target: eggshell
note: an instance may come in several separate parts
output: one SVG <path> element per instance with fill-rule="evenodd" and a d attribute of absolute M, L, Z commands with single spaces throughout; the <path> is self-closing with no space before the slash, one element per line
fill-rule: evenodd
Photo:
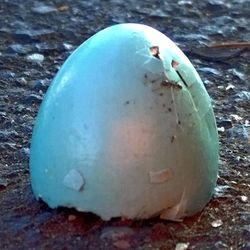
<path fill-rule="evenodd" d="M 40 108 L 33 132 L 30 155 L 30 171 L 32 188 L 36 197 L 43 199 L 52 209 L 59 206 L 76 208 L 77 210 L 95 213 L 105 220 L 121 216 L 133 219 L 148 218 L 159 215 L 165 219 L 177 220 L 202 210 L 211 197 L 216 183 L 218 167 L 218 139 L 215 121 L 210 99 L 199 76 L 190 62 L 178 47 L 166 36 L 153 28 L 139 24 L 118 24 L 102 30 L 90 38 L 75 50 L 63 65 L 52 82 Z"/>

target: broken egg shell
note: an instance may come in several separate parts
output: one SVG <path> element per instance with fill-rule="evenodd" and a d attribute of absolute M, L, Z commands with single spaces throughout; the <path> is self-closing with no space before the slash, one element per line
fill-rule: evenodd
<path fill-rule="evenodd" d="M 30 171 L 32 188 L 36 198 L 40 197 L 52 208 L 60 206 L 73 207 L 80 211 L 93 212 L 107 220 L 113 217 L 124 216 L 131 219 L 148 218 L 161 214 L 162 218 L 176 220 L 193 214 L 201 210 L 209 200 L 213 192 L 217 178 L 218 154 L 218 137 L 211 102 L 199 76 L 190 62 L 178 47 L 162 33 L 148 26 L 137 24 L 118 24 L 105 29 L 94 35 L 76 49 L 63 65 L 52 82 L 40 108 L 33 131 L 30 156 Z M 77 169 L 77 173 L 72 169 Z"/>

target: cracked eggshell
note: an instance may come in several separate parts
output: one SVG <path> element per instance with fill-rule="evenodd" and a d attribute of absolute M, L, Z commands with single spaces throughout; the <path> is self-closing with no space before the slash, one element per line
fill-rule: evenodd
<path fill-rule="evenodd" d="M 36 197 L 42 199 L 52 208 L 60 206 L 73 207 L 80 211 L 94 212 L 105 220 L 120 216 L 131 218 L 147 218 L 158 215 L 166 219 L 176 220 L 193 214 L 201 210 L 209 200 L 213 192 L 217 177 L 218 153 L 218 141 L 216 125 L 210 100 L 201 80 L 191 63 L 176 45 L 162 33 L 148 26 L 137 24 L 119 24 L 100 31 L 78 47 L 66 61 L 55 77 L 44 99 L 37 117 L 32 138 L 30 158 L 30 169 L 32 189 Z"/>

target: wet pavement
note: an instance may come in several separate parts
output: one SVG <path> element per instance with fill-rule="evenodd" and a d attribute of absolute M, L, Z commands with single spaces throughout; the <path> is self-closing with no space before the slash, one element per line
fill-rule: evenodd
<path fill-rule="evenodd" d="M 0 160 L 0 249 L 179 249 L 250 249 L 250 133 L 250 44 L 250 21 L 249 16 L 250 0 L 214 0 L 198 1 L 190 0 L 168 1 L 129 1 L 113 0 L 107 1 L 53 0 L 39 1 L 1 0 L 0 7 Z M 201 213 L 180 223 L 169 222 L 156 219 L 137 221 L 125 221 L 116 218 L 106 223 L 93 214 L 80 213 L 70 209 L 51 210 L 42 202 L 36 201 L 31 193 L 28 168 L 29 146 L 35 116 L 45 93 L 53 77 L 69 54 L 87 38 L 105 27 L 121 22 L 136 22 L 146 24 L 158 29 L 175 41 L 191 60 L 199 73 L 211 97 L 215 112 L 220 139 L 220 169 L 218 183 L 214 197 Z"/>

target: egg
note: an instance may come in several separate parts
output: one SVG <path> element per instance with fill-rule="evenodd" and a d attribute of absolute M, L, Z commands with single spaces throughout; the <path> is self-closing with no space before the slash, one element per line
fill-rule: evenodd
<path fill-rule="evenodd" d="M 95 34 L 77 48 L 64 63 L 53 80 L 45 96 L 36 119 L 32 137 L 30 155 L 30 172 L 32 189 L 36 198 L 41 199 L 51 208 L 62 207 L 74 208 L 80 211 L 96 213 L 105 221 L 115 217 L 123 217 L 133 219 L 145 219 L 156 216 L 171 220 L 178 220 L 201 211 L 210 199 L 216 184 L 218 169 L 218 138 L 215 120 L 210 98 L 198 74 L 186 56 L 170 39 L 160 32 L 146 25 L 126 23 L 109 27 Z"/>

